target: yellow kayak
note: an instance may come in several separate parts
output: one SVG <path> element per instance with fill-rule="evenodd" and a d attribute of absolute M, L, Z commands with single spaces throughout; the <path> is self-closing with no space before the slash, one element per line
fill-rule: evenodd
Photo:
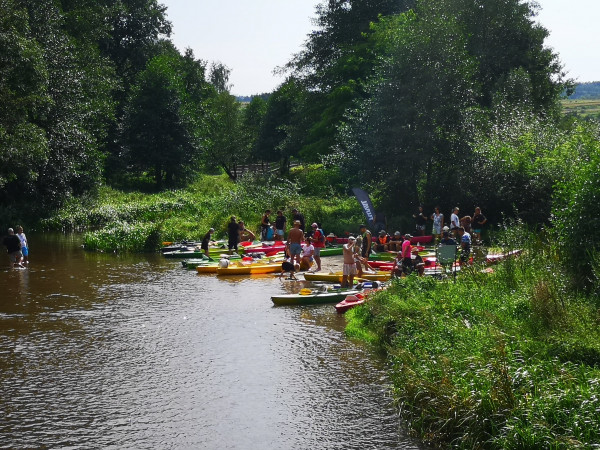
<path fill-rule="evenodd" d="M 260 263 L 245 264 L 241 263 L 235 264 L 230 263 L 228 267 L 217 267 L 216 272 L 218 276 L 241 275 L 264 274 L 281 272 L 281 262 L 258 262 Z"/>
<path fill-rule="evenodd" d="M 310 281 L 337 282 L 342 282 L 343 274 L 340 270 L 339 272 L 331 273 L 318 272 L 314 273 L 306 272 L 304 275 L 305 280 Z M 372 273 L 364 272 L 362 276 L 355 275 L 353 279 L 363 279 L 373 281 L 388 281 L 391 277 L 391 271 L 377 271 L 379 272 Z"/>

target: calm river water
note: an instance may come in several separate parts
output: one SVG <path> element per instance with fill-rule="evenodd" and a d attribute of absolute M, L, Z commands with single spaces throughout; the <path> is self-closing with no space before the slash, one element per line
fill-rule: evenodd
<path fill-rule="evenodd" d="M 333 305 L 302 307 L 273 307 L 270 294 L 302 287 L 295 283 L 279 281 L 276 277 L 222 279 L 185 270 L 178 261 L 155 255 L 120 256 L 83 252 L 79 235 L 29 235 L 31 266 L 24 270 L 9 269 L 6 253 L 0 265 L 0 448 L 94 448 L 317 449 L 356 449 L 419 448 L 415 442 L 405 436 L 389 394 L 389 384 L 381 361 L 364 346 L 344 337 L 345 318 L 336 314 Z"/>

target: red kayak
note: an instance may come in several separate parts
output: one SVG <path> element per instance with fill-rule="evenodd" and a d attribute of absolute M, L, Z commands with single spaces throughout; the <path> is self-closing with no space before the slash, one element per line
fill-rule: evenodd
<path fill-rule="evenodd" d="M 260 253 L 276 253 L 281 252 L 285 250 L 285 243 L 282 241 L 277 241 L 272 244 L 264 244 L 259 246 L 247 248 L 243 249 L 245 254 Z"/>
<path fill-rule="evenodd" d="M 365 297 L 362 293 L 353 294 L 349 295 L 341 302 L 335 305 L 336 311 L 339 313 L 344 313 L 348 310 L 356 306 L 363 304 L 365 301 Z"/>

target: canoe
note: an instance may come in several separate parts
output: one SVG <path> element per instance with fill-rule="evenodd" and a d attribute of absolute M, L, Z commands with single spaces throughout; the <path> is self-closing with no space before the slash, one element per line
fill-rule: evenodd
<path fill-rule="evenodd" d="M 305 280 L 310 281 L 319 281 L 341 283 L 343 276 L 341 271 L 340 272 L 330 273 L 320 272 L 312 273 L 308 272 L 304 273 Z M 354 279 L 363 279 L 373 281 L 388 281 L 391 277 L 391 272 L 387 271 L 380 271 L 373 273 L 369 273 L 365 272 L 362 277 L 355 275 Z"/>
<path fill-rule="evenodd" d="M 324 291 L 313 289 L 304 289 L 298 293 L 294 294 L 283 294 L 271 296 L 271 299 L 275 305 L 279 306 L 290 305 L 305 305 L 312 304 L 335 303 L 339 302 L 351 293 L 356 292 L 354 293 L 361 292 L 354 289 L 348 289 L 339 289 Z"/>

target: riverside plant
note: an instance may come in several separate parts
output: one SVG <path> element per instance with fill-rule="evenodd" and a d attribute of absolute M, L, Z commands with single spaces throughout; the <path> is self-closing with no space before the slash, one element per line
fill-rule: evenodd
<path fill-rule="evenodd" d="M 525 250 L 521 256 L 495 266 L 493 273 L 483 273 L 476 267 L 461 274 L 456 282 L 413 277 L 398 280 L 364 306 L 348 312 L 348 334 L 370 341 L 384 351 L 389 360 L 394 392 L 401 414 L 411 429 L 424 440 L 436 446 L 452 448 L 597 448 L 600 443 L 600 316 L 594 303 L 570 289 L 555 248 L 532 236 L 518 245 Z"/>
<path fill-rule="evenodd" d="M 215 238 L 224 238 L 231 214 L 245 221 L 247 227 L 258 232 L 261 216 L 265 209 L 275 210 L 282 208 L 291 224 L 291 210 L 296 207 L 304 214 L 307 221 L 322 223 L 326 231 L 344 235 L 347 230 L 354 231 L 361 220 L 361 209 L 353 197 L 341 198 L 331 195 L 326 198 L 316 198 L 300 197 L 296 184 L 286 180 L 248 176 L 235 183 L 222 176 L 202 176 L 196 183 L 185 189 L 166 191 L 154 194 L 128 193 L 103 187 L 96 202 L 74 202 L 43 223 L 43 228 L 67 231 L 87 231 L 84 236 L 85 249 L 109 252 L 130 252 L 157 251 L 164 241 L 201 240 L 209 228 L 216 228 Z"/>

